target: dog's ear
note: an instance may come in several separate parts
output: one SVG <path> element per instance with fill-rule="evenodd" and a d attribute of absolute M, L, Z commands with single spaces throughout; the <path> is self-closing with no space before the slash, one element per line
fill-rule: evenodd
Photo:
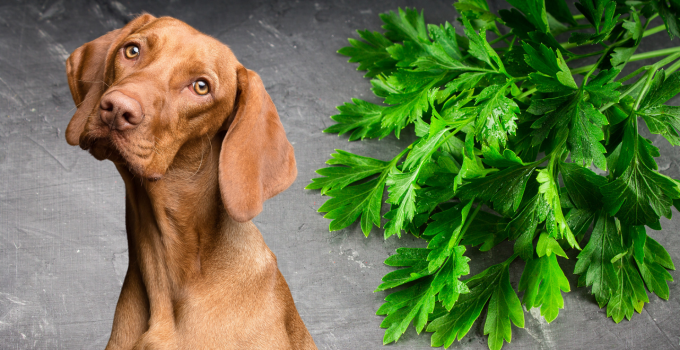
<path fill-rule="evenodd" d="M 293 148 L 287 139 L 277 111 L 258 74 L 241 66 L 237 69 L 238 97 L 234 107 L 234 112 L 222 145 L 219 164 L 219 184 L 224 205 L 230 217 L 239 222 L 249 221 L 261 212 L 263 202 L 288 188 L 293 182 L 297 174 Z"/>
<path fill-rule="evenodd" d="M 71 145 L 78 145 L 80 136 L 84 129 L 88 117 L 98 102 L 110 81 L 106 82 L 105 72 L 114 51 L 123 39 L 146 24 L 156 18 L 151 15 L 143 14 L 130 22 L 122 28 L 110 32 L 94 40 L 83 45 L 74 51 L 66 61 L 66 71 L 70 90 L 77 109 L 68 126 L 65 133 L 67 142 Z"/>

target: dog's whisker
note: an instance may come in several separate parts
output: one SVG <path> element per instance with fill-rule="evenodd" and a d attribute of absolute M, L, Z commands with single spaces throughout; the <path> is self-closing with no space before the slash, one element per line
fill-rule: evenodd
<path fill-rule="evenodd" d="M 188 179 L 190 179 L 194 177 L 199 171 L 202 165 L 203 160 L 205 152 L 203 149 L 201 152 L 201 157 L 200 162 L 197 169 Z M 203 142 L 201 138 L 201 145 L 203 145 Z"/>

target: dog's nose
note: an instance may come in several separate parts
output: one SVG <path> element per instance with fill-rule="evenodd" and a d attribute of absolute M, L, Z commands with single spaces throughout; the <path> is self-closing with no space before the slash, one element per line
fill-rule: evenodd
<path fill-rule="evenodd" d="M 143 119 L 143 115 L 141 106 L 138 101 L 126 95 L 119 91 L 114 91 L 105 95 L 100 102 L 100 117 L 103 122 L 111 127 L 111 129 L 122 131 L 132 129 L 139 125 Z"/>

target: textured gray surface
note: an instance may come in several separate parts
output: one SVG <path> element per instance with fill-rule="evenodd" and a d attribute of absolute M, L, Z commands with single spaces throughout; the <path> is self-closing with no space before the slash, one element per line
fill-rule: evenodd
<path fill-rule="evenodd" d="M 290 286 L 299 311 L 320 349 L 380 349 L 383 331 L 378 327 L 383 317 L 373 315 L 387 294 L 372 292 L 384 274 L 392 270 L 381 263 L 399 245 L 423 245 L 410 237 L 383 241 L 380 230 L 365 239 L 356 225 L 329 234 L 328 221 L 315 211 L 326 198 L 304 188 L 335 147 L 385 160 L 397 154 L 413 136 L 352 143 L 321 131 L 333 123 L 327 116 L 334 114 L 334 107 L 354 97 L 371 98 L 368 82 L 335 51 L 345 45 L 356 29 L 380 30 L 379 13 L 405 6 L 424 8 L 427 22 L 439 23 L 456 17 L 450 1 L 208 1 L 187 3 L 180 1 L 122 1 L 2 0 L 0 12 L 0 349 L 102 349 L 107 342 L 116 301 L 127 265 L 123 185 L 111 162 L 98 162 L 86 152 L 66 144 L 63 133 L 74 108 L 64 74 L 64 59 L 80 45 L 122 25 L 129 14 L 147 11 L 157 16 L 172 15 L 229 45 L 244 65 L 260 74 L 279 111 L 288 135 L 296 150 L 299 177 L 290 189 L 267 202 L 263 212 L 254 220 L 277 257 L 279 265 Z M 565 295 L 565 308 L 554 322 L 547 325 L 536 309 L 527 312 L 525 329 L 513 328 L 513 341 L 503 349 L 680 349 L 680 284 L 671 282 L 671 300 L 663 301 L 652 294 L 642 313 L 617 325 L 600 310 L 588 290 L 576 287 L 573 257 L 562 264 L 570 280 L 573 291 Z M 662 220 L 663 231 L 649 233 L 666 247 L 676 263 L 680 263 L 680 220 Z M 660 168 L 669 176 L 680 177 L 680 153 L 655 134 L 651 138 L 661 149 Z M 512 254 L 508 244 L 485 254 L 469 248 L 473 273 Z M 468 335 L 451 348 L 487 349 L 486 337 L 482 335 L 483 323 L 477 322 Z M 411 327 L 393 349 L 429 349 L 429 334 L 417 336 Z M 663 32 L 648 41 L 644 51 L 671 45 Z M 511 268 L 515 288 L 523 265 L 517 262 Z"/>

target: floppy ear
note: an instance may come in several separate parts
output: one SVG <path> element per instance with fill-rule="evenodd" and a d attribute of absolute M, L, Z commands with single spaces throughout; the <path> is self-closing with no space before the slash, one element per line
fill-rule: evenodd
<path fill-rule="evenodd" d="M 234 105 L 235 113 L 222 144 L 219 165 L 219 184 L 224 205 L 230 217 L 239 222 L 249 221 L 261 212 L 263 202 L 289 187 L 293 182 L 297 174 L 293 148 L 287 139 L 277 111 L 258 74 L 241 66 L 237 69 L 238 91 L 238 99 Z"/>
<path fill-rule="evenodd" d="M 68 126 L 65 133 L 67 142 L 71 145 L 78 145 L 80 136 L 84 129 L 88 117 L 96 106 L 110 81 L 105 81 L 105 72 L 110 60 L 120 41 L 155 18 L 148 14 L 144 14 L 129 22 L 125 27 L 110 32 L 94 40 L 83 45 L 74 51 L 66 61 L 66 71 L 70 90 L 77 109 Z"/>

